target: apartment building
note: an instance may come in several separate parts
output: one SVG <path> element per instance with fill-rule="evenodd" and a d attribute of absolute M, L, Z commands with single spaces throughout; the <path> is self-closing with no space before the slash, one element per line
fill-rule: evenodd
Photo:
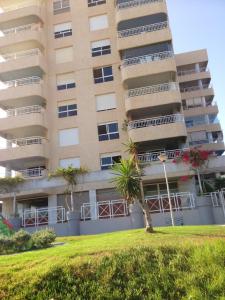
<path fill-rule="evenodd" d="M 6 139 L 6 145 L 0 149 L 0 165 L 6 168 L 7 175 L 20 174 L 27 180 L 19 187 L 0 195 L 3 202 L 3 214 L 7 216 L 17 213 L 22 217 L 22 226 L 32 229 L 37 226 L 53 224 L 64 228 L 68 225 L 65 184 L 61 179 L 48 180 L 48 173 L 53 171 L 59 166 L 87 167 L 89 173 L 78 180 L 77 190 L 74 194 L 74 206 L 77 213 L 75 234 L 90 233 L 131 228 L 142 226 L 142 217 L 140 211 L 134 209 L 130 212 L 126 203 L 116 191 L 110 179 L 113 177 L 110 167 L 122 157 L 126 157 L 123 144 L 130 138 L 138 145 L 138 156 L 141 163 L 145 164 L 144 182 L 146 198 L 152 210 L 154 225 L 169 225 L 168 198 L 163 169 L 158 159 L 159 154 L 166 152 L 168 159 L 166 163 L 173 206 L 178 224 L 222 223 L 225 216 L 223 195 L 208 196 L 207 213 L 199 213 L 196 203 L 197 189 L 194 176 L 186 182 L 181 182 L 180 177 L 195 175 L 186 164 L 176 165 L 171 161 L 186 148 L 200 145 L 213 151 L 215 155 L 204 172 L 212 174 L 225 171 L 225 164 L 222 155 L 224 147 L 222 130 L 217 119 L 218 107 L 213 101 L 214 92 L 210 85 L 211 76 L 207 68 L 208 59 L 206 50 L 174 55 L 172 37 L 169 23 L 166 1 L 158 0 L 0 0 L 0 106 L 3 111 L 0 121 L 0 136 Z"/>

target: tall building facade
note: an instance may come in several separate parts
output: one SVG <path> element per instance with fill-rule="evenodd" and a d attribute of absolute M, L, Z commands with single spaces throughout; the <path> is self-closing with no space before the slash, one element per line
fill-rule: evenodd
<path fill-rule="evenodd" d="M 62 208 L 67 209 L 66 200 L 64 195 L 65 185 L 61 180 L 48 180 L 47 175 L 60 166 L 87 167 L 88 174 L 79 179 L 74 199 L 75 210 L 81 211 L 81 220 L 89 220 L 127 216 L 127 208 L 111 181 L 112 173 L 110 169 L 114 163 L 127 156 L 123 144 L 130 139 L 138 145 L 138 156 L 141 163 L 145 165 L 144 181 L 146 198 L 149 202 L 153 214 L 161 215 L 168 212 L 168 199 L 162 196 L 167 193 L 162 165 L 158 160 L 158 155 L 163 152 L 168 156 L 167 167 L 170 189 L 173 198 L 174 211 L 182 210 L 180 202 L 185 201 L 183 208 L 193 210 L 197 189 L 194 176 L 183 183 L 180 177 L 194 175 L 188 166 L 173 164 L 172 160 L 187 148 L 199 146 L 213 151 L 214 157 L 204 173 L 211 174 L 222 172 L 224 147 L 222 130 L 217 119 L 218 107 L 213 100 L 214 92 L 210 84 L 211 77 L 207 67 L 208 59 L 206 50 L 174 55 L 172 37 L 169 24 L 166 0 L 37 0 L 0 0 L 1 17 L 0 22 L 0 106 L 3 111 L 0 121 L 0 136 L 6 139 L 6 146 L 0 150 L 0 165 L 6 168 L 6 175 L 11 176 L 15 172 L 22 175 L 27 181 L 13 194 L 9 192 L 1 196 L 3 203 L 3 213 L 8 214 L 18 212 L 21 217 L 27 211 L 28 225 L 33 226 L 33 211 L 53 208 L 57 212 Z M 119 222 L 117 218 L 113 222 Z"/>

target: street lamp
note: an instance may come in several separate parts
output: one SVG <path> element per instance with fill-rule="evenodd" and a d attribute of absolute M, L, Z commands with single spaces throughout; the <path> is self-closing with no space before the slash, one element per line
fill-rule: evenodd
<path fill-rule="evenodd" d="M 161 153 L 158 157 L 160 161 L 161 161 L 163 165 L 165 178 L 166 182 L 167 191 L 169 203 L 171 219 L 172 223 L 172 226 L 175 226 L 173 214 L 172 208 L 172 204 L 171 200 L 170 193 L 169 185 L 167 175 L 166 167 L 165 163 L 168 158 L 166 154 L 165 153 Z"/>

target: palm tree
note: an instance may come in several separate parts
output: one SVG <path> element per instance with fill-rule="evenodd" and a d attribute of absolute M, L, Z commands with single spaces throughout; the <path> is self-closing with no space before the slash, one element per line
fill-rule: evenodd
<path fill-rule="evenodd" d="M 149 206 L 145 200 L 144 193 L 142 178 L 143 173 L 138 161 L 136 144 L 129 140 L 128 144 L 125 144 L 127 151 L 130 155 L 130 158 L 125 160 L 121 160 L 120 164 L 115 164 L 112 168 L 116 177 L 112 180 L 115 184 L 118 191 L 122 194 L 125 199 L 129 204 L 134 203 L 137 199 L 142 209 L 145 221 L 146 232 L 153 232 L 152 221 Z"/>
<path fill-rule="evenodd" d="M 81 168 L 75 168 L 71 166 L 70 166 L 66 168 L 57 168 L 55 172 L 50 174 L 49 175 L 49 179 L 53 178 L 54 177 L 61 177 L 66 181 L 67 185 L 65 193 L 68 194 L 70 194 L 70 207 L 68 204 L 66 199 L 67 206 L 69 210 L 73 212 L 74 210 L 74 203 L 73 192 L 75 191 L 75 187 L 77 184 L 77 178 L 81 175 L 83 175 L 87 173 L 88 172 L 85 168 L 79 167 Z"/>

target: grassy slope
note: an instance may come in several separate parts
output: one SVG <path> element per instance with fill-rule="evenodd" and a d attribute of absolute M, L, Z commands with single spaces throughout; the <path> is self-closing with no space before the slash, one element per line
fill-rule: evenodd
<path fill-rule="evenodd" d="M 147 248 L 159 248 L 171 246 L 171 249 L 181 248 L 183 252 L 194 245 L 198 249 L 203 249 L 204 245 L 210 247 L 200 251 L 214 251 L 211 247 L 218 240 L 225 240 L 225 227 L 217 226 L 204 226 L 200 227 L 186 227 L 164 228 L 158 228 L 156 233 L 151 235 L 146 233 L 142 230 L 136 230 L 89 236 L 58 238 L 58 242 L 66 242 L 63 245 L 47 249 L 13 255 L 0 256 L 0 299 L 50 299 L 52 296 L 52 290 L 57 289 L 51 284 L 62 279 L 61 290 L 63 285 L 67 286 L 69 279 L 71 282 L 71 267 L 76 267 L 75 274 L 81 270 L 88 275 L 79 274 L 83 279 L 88 281 L 91 277 L 88 271 L 93 269 L 93 273 L 102 271 L 95 268 L 102 260 L 106 256 L 125 250 L 124 255 L 128 255 L 133 252 L 133 258 L 141 256 L 142 251 L 146 252 L 146 256 L 142 258 L 146 260 L 150 250 L 146 251 Z M 43 289 L 49 290 L 48 296 L 43 294 L 43 290 L 37 297 L 32 291 Z M 54 295 L 55 299 L 76 299 L 85 299 L 72 296 L 68 296 L 68 298 Z M 217 245 L 219 248 L 217 255 L 218 257 L 221 249 L 225 249 L 225 242 Z M 107 298 L 101 297 L 98 299 L 120 299 L 117 295 Z M 53 272 L 56 277 L 49 280 L 51 272 Z M 68 291 L 72 288 L 74 284 L 70 282 L 68 286 Z M 126 299 L 142 299 L 137 296 L 134 298 L 127 296 Z M 166 255 L 168 251 L 159 250 Z M 50 286 L 43 286 L 44 281 Z M 152 261 L 156 255 L 152 253 Z M 225 275 L 225 272 L 223 275 L 218 273 L 218 277 Z M 159 297 L 151 299 L 163 299 Z M 93 281 L 98 279 L 92 277 Z M 225 264 L 223 256 L 222 262 Z M 58 269 L 61 273 L 57 274 Z M 126 261 L 127 257 L 122 259 Z M 173 299 L 172 296 L 167 299 Z M 129 250 L 134 248 L 137 250 Z M 88 299 L 88 295 L 84 296 Z"/>

